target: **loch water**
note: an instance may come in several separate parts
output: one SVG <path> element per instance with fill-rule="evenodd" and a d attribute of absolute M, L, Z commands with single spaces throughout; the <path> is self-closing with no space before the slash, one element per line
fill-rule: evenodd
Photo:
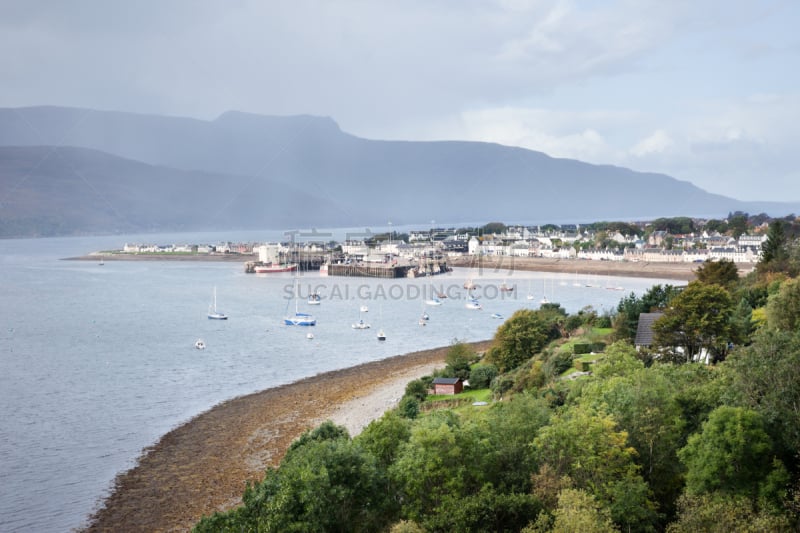
<path fill-rule="evenodd" d="M 599 311 L 612 309 L 628 293 L 640 294 L 653 284 L 670 281 L 628 278 L 591 278 L 519 271 L 458 269 L 450 274 L 428 278 L 388 280 L 324 277 L 314 272 L 296 276 L 299 309 L 316 315 L 317 325 L 311 328 L 283 326 L 284 315 L 295 310 L 293 274 L 246 275 L 241 263 L 176 261 L 64 261 L 91 251 L 121 248 L 125 242 L 184 243 L 213 243 L 223 240 L 278 240 L 281 235 L 257 234 L 164 235 L 0 240 L 0 481 L 0 531 L 65 531 L 82 526 L 108 493 L 116 474 L 132 467 L 143 450 L 173 428 L 225 400 L 325 372 L 414 351 L 447 345 L 454 340 L 475 341 L 490 338 L 502 320 L 491 317 L 494 312 L 508 318 L 518 308 L 537 308 L 543 296 L 573 313 L 589 304 Z M 472 278 L 484 309 L 480 311 L 466 309 L 466 278 Z M 230 317 L 226 322 L 205 317 L 216 286 L 218 308 Z M 439 307 L 425 306 L 432 286 L 450 296 Z M 312 289 L 322 293 L 322 305 L 309 307 L 304 299 Z M 372 325 L 371 329 L 355 330 L 350 326 L 361 318 Z M 497 290 L 503 281 L 516 288 L 510 295 Z M 417 323 L 423 311 L 431 317 L 424 328 Z M 386 343 L 375 340 L 380 327 L 387 333 Z M 194 349 L 198 338 L 205 342 L 205 350 Z M 624 291 L 605 289 L 622 286 Z"/>

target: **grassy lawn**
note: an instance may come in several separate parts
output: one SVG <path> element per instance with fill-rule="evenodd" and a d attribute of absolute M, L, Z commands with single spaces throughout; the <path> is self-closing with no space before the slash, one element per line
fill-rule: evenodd
<path fill-rule="evenodd" d="M 559 353 L 573 353 L 575 344 L 584 344 L 598 342 L 609 342 L 608 338 L 613 332 L 613 328 L 592 328 L 587 334 L 572 338 L 558 347 Z M 602 354 L 596 353 L 591 354 L 587 353 L 573 357 L 573 366 L 561 374 L 563 376 L 579 371 L 579 362 L 593 361 L 602 358 Z"/>
<path fill-rule="evenodd" d="M 491 397 L 491 389 L 486 389 L 468 390 L 456 395 L 428 395 L 426 398 L 426 402 L 433 402 L 445 400 L 462 399 L 467 399 L 472 402 L 477 401 L 490 401 Z"/>

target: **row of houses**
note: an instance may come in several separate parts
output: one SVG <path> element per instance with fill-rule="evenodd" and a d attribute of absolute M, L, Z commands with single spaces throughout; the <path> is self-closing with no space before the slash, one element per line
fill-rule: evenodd
<path fill-rule="evenodd" d="M 469 255 L 518 257 L 534 257 L 560 259 L 579 259 L 613 261 L 676 262 L 697 262 L 726 259 L 738 263 L 757 263 L 761 253 L 761 246 L 766 237 L 758 236 L 744 235 L 738 239 L 726 238 L 710 241 L 711 246 L 678 248 L 668 249 L 664 246 L 637 241 L 622 250 L 616 249 L 581 249 L 563 242 L 558 246 L 551 237 L 535 237 L 528 240 L 507 241 L 500 238 L 482 239 L 471 237 L 466 248 Z"/>
<path fill-rule="evenodd" d="M 122 250 L 125 253 L 198 253 L 203 254 L 220 253 L 253 254 L 255 243 L 237 243 L 227 242 L 213 245 L 209 244 L 171 244 L 165 245 L 130 243 L 125 243 Z"/>

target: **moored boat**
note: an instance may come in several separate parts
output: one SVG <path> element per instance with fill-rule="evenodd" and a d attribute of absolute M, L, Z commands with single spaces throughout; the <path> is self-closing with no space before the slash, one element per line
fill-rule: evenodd
<path fill-rule="evenodd" d="M 295 282 L 294 291 L 295 295 L 294 299 L 295 303 L 295 311 L 294 315 L 288 314 L 288 311 L 284 319 L 284 324 L 288 326 L 316 326 L 316 320 L 311 314 L 299 312 L 298 308 L 297 285 L 297 279 L 295 276 Z M 287 301 L 287 312 L 289 303 Z"/>
<path fill-rule="evenodd" d="M 213 303 L 209 305 L 209 309 L 207 315 L 208 319 L 222 320 L 226 320 L 229 318 L 225 314 L 217 310 L 216 297 L 216 287 L 214 287 L 213 298 Z"/>
<path fill-rule="evenodd" d="M 253 268 L 254 272 L 258 274 L 273 273 L 292 272 L 297 270 L 298 265 L 294 263 L 283 263 L 285 264 L 280 264 L 258 265 Z"/>

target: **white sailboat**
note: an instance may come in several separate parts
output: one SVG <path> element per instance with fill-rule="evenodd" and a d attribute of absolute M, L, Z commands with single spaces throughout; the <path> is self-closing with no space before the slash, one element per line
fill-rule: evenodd
<path fill-rule="evenodd" d="M 208 313 L 207 315 L 208 319 L 222 320 L 226 320 L 229 318 L 224 313 L 217 311 L 216 285 L 213 292 L 213 303 L 209 307 Z"/>
<path fill-rule="evenodd" d="M 425 300 L 425 304 L 429 306 L 438 306 L 442 305 L 442 303 L 435 288 L 431 284 L 430 288 L 431 292 L 431 296 L 429 299 Z"/>
<path fill-rule="evenodd" d="M 299 312 L 298 305 L 298 287 L 297 278 L 295 278 L 294 296 L 295 306 L 295 312 L 292 316 L 288 312 L 289 303 L 287 301 L 287 313 L 284 319 L 284 324 L 290 326 L 316 326 L 316 319 L 311 314 Z"/>
<path fill-rule="evenodd" d="M 543 280 L 543 296 L 541 300 L 540 299 L 540 304 L 548 304 L 549 302 L 546 295 L 546 280 Z"/>
<path fill-rule="evenodd" d="M 380 341 L 385 341 L 386 339 L 386 335 L 381 327 L 378 332 L 377 335 L 377 340 Z M 381 306 L 379 315 L 381 324 L 382 324 L 382 306 Z"/>
<path fill-rule="evenodd" d="M 366 323 L 361 316 L 361 312 L 362 313 L 365 306 L 361 306 L 359 314 L 359 319 L 357 323 L 352 324 L 352 328 L 358 330 L 368 329 L 370 328 L 370 324 Z"/>
<path fill-rule="evenodd" d="M 466 309 L 477 310 L 481 310 L 482 307 L 478 299 L 470 292 L 468 294 L 468 299 L 465 305 Z"/>

